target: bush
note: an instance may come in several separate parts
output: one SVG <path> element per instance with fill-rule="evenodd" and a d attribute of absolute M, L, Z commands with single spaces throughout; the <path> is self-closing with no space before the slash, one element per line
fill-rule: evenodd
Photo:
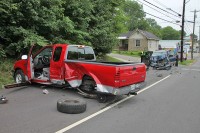
<path fill-rule="evenodd" d="M 0 74 L 1 72 L 0 77 L 0 89 L 2 88 L 2 84 L 3 85 L 9 84 L 14 82 L 13 77 L 13 73 L 12 73 L 14 61 L 13 59 L 3 59 L 5 60 L 1 60 L 0 67 Z"/>

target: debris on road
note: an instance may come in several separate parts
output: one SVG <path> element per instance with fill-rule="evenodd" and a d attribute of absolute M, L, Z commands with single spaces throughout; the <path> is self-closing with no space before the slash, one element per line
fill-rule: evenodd
<path fill-rule="evenodd" d="M 0 100 L 0 104 L 4 104 L 8 102 L 9 101 L 5 98 L 7 97 L 1 96 Z"/>
<path fill-rule="evenodd" d="M 79 94 L 84 96 L 84 98 L 88 98 L 93 99 L 97 98 L 97 95 L 95 94 L 89 94 L 85 92 L 84 92 L 78 88 L 76 89 L 80 92 L 78 92 Z"/>
<path fill-rule="evenodd" d="M 21 83 L 15 83 L 6 85 L 2 85 L 3 90 L 4 89 L 8 89 L 18 87 L 24 86 L 28 86 L 30 84 L 28 82 L 25 82 Z"/>
<path fill-rule="evenodd" d="M 157 77 L 163 77 L 163 74 L 158 74 Z"/>
<path fill-rule="evenodd" d="M 86 102 L 84 100 L 80 99 L 61 99 L 57 101 L 57 109 L 59 112 L 71 114 L 77 114 L 82 113 L 86 111 Z"/>
<path fill-rule="evenodd" d="M 44 89 L 43 92 L 43 94 L 49 94 L 49 91 L 46 89 Z"/>

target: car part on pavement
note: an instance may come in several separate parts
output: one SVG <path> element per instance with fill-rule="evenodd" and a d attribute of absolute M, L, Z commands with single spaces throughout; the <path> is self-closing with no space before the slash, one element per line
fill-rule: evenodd
<path fill-rule="evenodd" d="M 4 104 L 8 102 L 9 101 L 5 98 L 7 97 L 2 96 L 0 99 L 0 104 Z"/>
<path fill-rule="evenodd" d="M 46 89 L 44 89 L 43 92 L 43 94 L 49 94 L 49 91 Z"/>
<path fill-rule="evenodd" d="M 89 98 L 94 99 L 98 96 L 95 94 L 90 94 L 85 92 L 78 88 L 77 89 L 79 94 L 84 96 L 84 98 Z"/>
<path fill-rule="evenodd" d="M 102 94 L 97 94 L 97 99 L 99 103 L 106 103 L 108 100 L 108 95 Z"/>
<path fill-rule="evenodd" d="M 82 113 L 86 111 L 86 102 L 84 100 L 80 99 L 61 99 L 57 101 L 57 109 L 59 112 L 71 114 L 77 114 Z"/>
<path fill-rule="evenodd" d="M 29 84 L 28 82 L 23 82 L 25 83 L 16 83 L 5 85 L 2 86 L 2 88 L 7 89 L 18 87 L 30 85 Z"/>

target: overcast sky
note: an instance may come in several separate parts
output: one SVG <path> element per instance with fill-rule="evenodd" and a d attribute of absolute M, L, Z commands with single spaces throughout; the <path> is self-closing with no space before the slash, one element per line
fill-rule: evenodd
<path fill-rule="evenodd" d="M 187 3 L 185 9 L 185 17 L 186 21 L 193 21 L 194 16 L 194 12 L 192 12 L 190 11 L 199 10 L 199 12 L 197 12 L 196 24 L 195 29 L 195 34 L 199 36 L 200 17 L 200 0 L 186 0 Z M 165 8 L 170 8 L 175 11 L 181 14 L 182 14 L 183 4 L 183 0 L 145 0 L 169 12 L 174 13 L 167 9 Z M 150 5 L 143 0 L 135 0 L 137 1 L 141 4 L 139 1 L 148 5 L 158 10 L 158 11 L 156 11 L 147 6 L 143 4 L 144 11 L 146 12 L 154 15 L 161 18 L 166 19 L 166 20 L 175 22 L 175 20 L 179 20 L 181 22 L 181 18 L 176 17 L 168 13 L 164 12 L 163 12 L 157 8 Z M 180 26 L 172 24 L 169 23 L 162 20 L 161 20 L 149 15 L 147 15 L 147 18 L 152 18 L 156 20 L 158 24 L 162 26 L 162 27 L 171 26 L 177 30 L 179 30 L 181 29 Z M 186 31 L 187 35 L 191 33 L 192 33 L 193 29 L 193 23 L 186 22 L 185 25 L 185 33 Z M 163 13 L 166 14 L 172 18 L 170 18 L 158 12 L 159 11 Z M 178 23 L 179 24 L 181 25 L 181 23 Z"/>

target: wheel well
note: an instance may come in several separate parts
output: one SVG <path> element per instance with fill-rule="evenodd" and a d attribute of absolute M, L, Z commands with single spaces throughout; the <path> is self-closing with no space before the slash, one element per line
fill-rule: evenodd
<path fill-rule="evenodd" d="M 82 81 L 81 86 L 80 86 L 82 90 L 91 91 L 95 90 L 96 84 L 95 80 L 90 76 L 88 75 L 84 75 L 82 79 Z"/>
<path fill-rule="evenodd" d="M 82 79 L 83 80 L 91 80 L 95 81 L 92 77 L 88 75 L 84 75 Z"/>
<path fill-rule="evenodd" d="M 14 71 L 13 77 L 14 75 L 15 77 L 15 74 L 17 70 L 21 70 L 23 72 L 21 68 L 16 68 Z"/>
<path fill-rule="evenodd" d="M 92 81 L 95 85 L 96 87 L 96 82 L 92 77 L 88 75 L 84 75 L 82 79 L 82 85 L 86 79 L 86 81 Z"/>

